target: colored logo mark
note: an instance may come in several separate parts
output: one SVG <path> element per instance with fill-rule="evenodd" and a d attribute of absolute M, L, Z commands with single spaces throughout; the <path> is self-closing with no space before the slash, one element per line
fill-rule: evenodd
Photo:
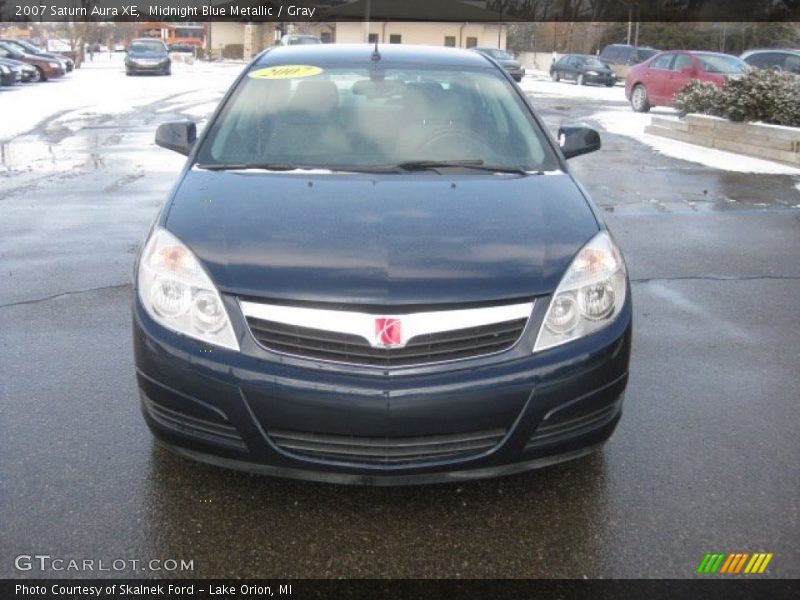
<path fill-rule="evenodd" d="M 773 556 L 773 553 L 706 553 L 703 559 L 697 568 L 696 573 L 701 574 L 759 574 L 764 573 Z"/>

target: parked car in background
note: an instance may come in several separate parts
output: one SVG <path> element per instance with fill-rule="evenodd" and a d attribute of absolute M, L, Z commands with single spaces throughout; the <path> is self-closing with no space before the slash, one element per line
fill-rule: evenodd
<path fill-rule="evenodd" d="M 796 49 L 776 49 L 748 50 L 739 57 L 752 67 L 757 68 L 763 68 L 786 71 L 800 76 L 800 50 Z"/>
<path fill-rule="evenodd" d="M 309 35 L 286 34 L 281 37 L 279 45 L 283 46 L 296 45 L 306 45 L 321 44 L 323 43 L 320 37 Z"/>
<path fill-rule="evenodd" d="M 29 54 L 59 61 L 63 63 L 66 72 L 71 72 L 74 68 L 74 62 L 71 58 L 55 53 L 48 53 L 27 41 L 8 38 L 0 38 L 0 42 L 4 42 L 16 47 L 21 51 Z"/>
<path fill-rule="evenodd" d="M 196 50 L 196 46 L 192 44 L 186 43 L 175 42 L 168 45 L 170 53 L 194 55 Z"/>
<path fill-rule="evenodd" d="M 20 73 L 20 81 L 23 83 L 27 83 L 32 81 L 36 78 L 37 74 L 36 68 L 20 61 L 6 58 L 0 58 L 0 64 L 4 64 L 7 66 Z"/>
<path fill-rule="evenodd" d="M 636 112 L 648 112 L 652 106 L 671 106 L 676 93 L 693 80 L 708 81 L 720 87 L 728 77 L 741 75 L 749 68 L 748 64 L 737 57 L 720 53 L 693 51 L 668 51 L 656 55 L 645 62 L 632 68 L 625 82 L 625 95 Z"/>
<path fill-rule="evenodd" d="M 610 68 L 620 80 L 624 80 L 627 76 L 632 66 L 639 64 L 650 58 L 659 52 L 659 50 L 647 47 L 638 47 L 627 44 L 612 44 L 604 47 L 598 58 L 599 60 Z"/>
<path fill-rule="evenodd" d="M 489 48 L 477 47 L 471 49 L 480 53 L 493 59 L 509 73 L 515 81 L 520 82 L 525 74 L 525 68 L 512 55 L 505 51 L 497 48 Z"/>
<path fill-rule="evenodd" d="M 21 82 L 21 73 L 19 68 L 7 65 L 0 61 L 0 86 L 11 86 Z"/>
<path fill-rule="evenodd" d="M 30 67 L 24 63 L 10 59 L 0 58 L 0 65 L 2 65 L 9 69 L 15 82 L 25 82 L 30 80 L 31 76 L 25 69 L 30 69 Z"/>
<path fill-rule="evenodd" d="M 14 46 L 0 41 L 0 58 L 6 58 L 20 61 L 26 63 L 35 68 L 36 72 L 33 81 L 43 81 L 53 78 L 62 77 L 66 71 L 64 64 L 57 60 L 22 52 Z"/>
<path fill-rule="evenodd" d="M 159 40 L 147 38 L 133 39 L 127 48 L 127 55 L 125 59 L 125 70 L 127 76 L 144 73 L 152 73 L 164 75 L 171 75 L 171 60 L 169 55 L 169 51 L 165 43 Z"/>
<path fill-rule="evenodd" d="M 595 57 L 590 55 L 568 54 L 561 57 L 550 66 L 550 76 L 555 82 L 562 79 L 575 81 L 579 85 L 585 85 L 591 83 L 603 84 L 609 87 L 614 86 L 617 80 L 612 70 L 601 62 Z"/>

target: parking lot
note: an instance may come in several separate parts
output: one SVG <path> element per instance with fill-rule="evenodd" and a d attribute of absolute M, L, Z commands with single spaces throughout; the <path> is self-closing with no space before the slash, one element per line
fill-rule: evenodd
<path fill-rule="evenodd" d="M 601 208 L 628 261 L 634 300 L 633 358 L 621 425 L 602 452 L 581 460 L 525 474 L 484 481 L 403 488 L 361 488 L 281 480 L 227 471 L 179 459 L 154 444 L 139 412 L 130 335 L 130 283 L 135 253 L 184 160 L 152 143 L 157 124 L 178 118 L 206 119 L 243 64 L 175 63 L 172 77 L 125 77 L 120 56 L 100 57 L 61 80 L 0 90 L 0 431 L 0 576 L 79 576 L 87 573 L 17 571 L 14 556 L 35 553 L 67 558 L 193 560 L 194 571 L 168 575 L 208 577 L 691 577 L 706 552 L 774 552 L 767 577 L 800 577 L 800 393 L 797 386 L 800 369 L 800 170 L 643 136 L 644 116 L 631 112 L 621 87 L 580 87 L 534 74 L 521 83 L 553 132 L 560 124 L 585 123 L 601 130 L 603 151 L 570 161 L 578 177 Z M 160 576 L 129 567 L 91 575 Z"/>

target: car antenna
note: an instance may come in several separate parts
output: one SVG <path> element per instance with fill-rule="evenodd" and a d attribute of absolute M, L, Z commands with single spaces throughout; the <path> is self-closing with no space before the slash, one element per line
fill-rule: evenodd
<path fill-rule="evenodd" d="M 371 60 L 374 62 L 377 62 L 381 60 L 381 56 L 378 49 L 378 41 L 377 37 L 376 37 L 374 50 L 371 56 Z"/>

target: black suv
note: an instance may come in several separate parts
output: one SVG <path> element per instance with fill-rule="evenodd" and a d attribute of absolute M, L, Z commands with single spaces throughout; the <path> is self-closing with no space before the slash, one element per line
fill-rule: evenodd
<path fill-rule="evenodd" d="M 605 47 L 599 55 L 599 60 L 610 67 L 619 79 L 626 79 L 631 66 L 641 63 L 658 53 L 659 51 L 655 49 L 647 47 L 637 47 L 626 44 L 612 44 Z"/>

